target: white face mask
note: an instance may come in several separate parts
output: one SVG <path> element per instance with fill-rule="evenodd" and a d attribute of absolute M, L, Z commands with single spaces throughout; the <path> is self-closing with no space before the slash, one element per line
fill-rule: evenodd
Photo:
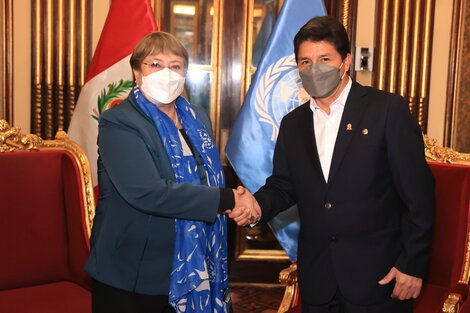
<path fill-rule="evenodd" d="M 157 105 L 165 105 L 170 103 L 176 99 L 183 92 L 185 81 L 185 77 L 167 68 L 161 70 L 142 77 L 142 84 L 140 88 L 145 97 L 151 102 Z"/>

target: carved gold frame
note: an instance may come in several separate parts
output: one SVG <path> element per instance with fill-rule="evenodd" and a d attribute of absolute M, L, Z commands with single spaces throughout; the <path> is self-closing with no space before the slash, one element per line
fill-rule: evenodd
<path fill-rule="evenodd" d="M 92 182 L 90 164 L 85 154 L 78 144 L 69 139 L 68 135 L 62 130 L 58 131 L 54 140 L 42 140 L 39 136 L 32 134 L 22 134 L 20 128 L 11 127 L 6 120 L 0 120 L 0 153 L 15 153 L 15 151 L 36 151 L 59 150 L 64 151 L 72 156 L 80 171 L 80 178 L 82 189 L 83 202 L 85 205 L 85 210 L 84 214 L 86 223 L 87 235 L 90 236 L 95 212 L 95 203 Z"/>
<path fill-rule="evenodd" d="M 436 145 L 437 140 L 430 138 L 425 135 L 424 137 L 425 151 L 425 155 L 427 160 L 435 161 L 452 164 L 453 163 L 470 165 L 470 154 L 458 152 L 448 147 L 444 147 Z"/>

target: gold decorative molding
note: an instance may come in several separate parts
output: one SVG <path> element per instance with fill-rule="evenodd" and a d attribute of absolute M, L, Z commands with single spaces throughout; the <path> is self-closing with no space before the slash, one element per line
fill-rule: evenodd
<path fill-rule="evenodd" d="M 350 6 L 350 0 L 343 0 L 343 6 L 340 19 L 344 27 L 348 30 L 349 30 L 350 21 L 351 17 Z"/>
<path fill-rule="evenodd" d="M 442 308 L 442 312 L 447 313 L 457 313 L 459 310 L 460 305 L 461 297 L 460 295 L 454 293 L 450 293 L 448 297 L 445 301 Z"/>
<path fill-rule="evenodd" d="M 90 164 L 85 154 L 78 144 L 69 139 L 68 135 L 62 130 L 58 131 L 54 140 L 42 140 L 39 136 L 32 134 L 20 134 L 20 128 L 11 127 L 6 120 L 0 120 L 0 153 L 13 152 L 23 150 L 35 151 L 54 150 L 59 150 L 64 151 L 70 155 L 78 166 L 80 173 L 81 188 L 82 199 L 85 206 L 85 218 L 87 234 L 90 237 L 95 211 L 95 205 Z"/>
<path fill-rule="evenodd" d="M 277 313 L 284 313 L 290 310 L 295 304 L 293 303 L 297 297 L 296 293 L 298 292 L 297 279 L 297 263 L 292 263 L 289 268 L 282 269 L 279 275 L 279 282 L 286 286 L 285 292 L 279 308 Z"/>
<path fill-rule="evenodd" d="M 437 146 L 436 144 L 436 140 L 428 137 L 424 134 L 424 139 L 425 153 L 426 159 L 434 161 L 442 162 L 447 163 L 457 163 L 470 164 L 470 154 L 460 153 L 452 149 L 447 147 Z"/>
<path fill-rule="evenodd" d="M 289 268 L 284 269 L 280 272 L 279 277 L 279 282 L 282 284 L 287 285 L 291 285 L 297 283 L 297 265 L 296 263 L 292 263 Z"/>
<path fill-rule="evenodd" d="M 20 134 L 21 129 L 19 128 L 10 127 L 9 123 L 5 120 L 0 120 L 0 152 L 10 152 L 18 150 L 38 150 L 42 142 L 41 138 L 35 135 L 31 134 Z"/>

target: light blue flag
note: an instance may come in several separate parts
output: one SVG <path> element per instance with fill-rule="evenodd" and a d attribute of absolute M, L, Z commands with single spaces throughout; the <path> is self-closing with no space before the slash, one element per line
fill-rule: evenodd
<path fill-rule="evenodd" d="M 266 179 L 272 172 L 272 160 L 274 148 L 281 120 L 283 116 L 308 100 L 309 96 L 302 87 L 298 73 L 294 54 L 293 39 L 298 30 L 311 18 L 325 15 L 326 11 L 322 0 L 285 0 L 273 30 L 266 45 L 249 90 L 237 118 L 226 147 L 226 155 L 232 166 L 245 187 L 251 192 L 255 192 L 264 184 Z M 297 255 L 297 243 L 299 224 L 297 209 L 293 207 L 279 215 L 270 222 L 270 226 L 279 242 L 288 255 L 291 261 L 296 261 Z"/>

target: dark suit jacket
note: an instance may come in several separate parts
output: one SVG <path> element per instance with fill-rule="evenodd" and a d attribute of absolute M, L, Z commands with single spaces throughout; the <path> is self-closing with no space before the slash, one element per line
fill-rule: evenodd
<path fill-rule="evenodd" d="M 344 110 L 334 150 L 328 182 L 323 177 L 314 136 L 313 114 L 307 102 L 284 117 L 281 124 L 273 159 L 273 174 L 255 195 L 263 211 L 263 220 L 267 220 L 297 202 L 301 224 L 298 242 L 298 274 L 301 299 L 308 304 L 320 304 L 330 300 L 338 287 L 346 299 L 353 303 L 366 305 L 383 302 L 390 297 L 394 285 L 381 286 L 377 283 L 394 266 L 406 274 L 421 277 L 425 275 L 430 254 L 434 213 L 434 181 L 425 159 L 421 130 L 410 114 L 406 102 L 402 97 L 353 83 Z M 352 130 L 348 130 L 348 124 L 352 125 Z"/>
<path fill-rule="evenodd" d="M 99 149 L 98 172 L 100 193 L 91 238 L 91 253 L 86 265 L 86 269 L 94 279 L 117 288 L 142 294 L 161 295 L 168 295 L 170 273 L 172 264 L 175 238 L 175 218 L 213 222 L 216 216 L 220 197 L 218 188 L 186 183 L 175 183 L 175 177 L 161 139 L 152 122 L 138 107 L 132 91 L 127 100 L 115 107 L 104 112 L 100 117 L 98 145 Z M 201 120 L 211 134 L 210 121 L 201 108 L 193 107 Z M 199 165 L 200 176 L 204 175 L 205 169 Z"/>

